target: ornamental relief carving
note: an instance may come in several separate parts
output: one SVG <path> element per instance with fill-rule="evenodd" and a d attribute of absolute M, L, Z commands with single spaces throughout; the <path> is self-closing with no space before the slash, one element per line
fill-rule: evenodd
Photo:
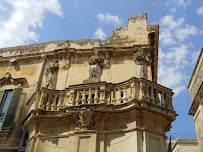
<path fill-rule="evenodd" d="M 29 87 L 29 86 L 26 79 L 24 78 L 13 78 L 9 72 L 6 72 L 3 78 L 0 79 L 0 87 L 4 86 L 5 85 L 15 85 L 19 87 L 22 87 L 24 84 L 24 87 Z"/>
<path fill-rule="evenodd" d="M 79 109 L 78 108 L 75 116 L 76 123 L 76 127 L 83 130 L 88 130 L 93 128 L 94 124 L 94 108 L 83 107 Z"/>

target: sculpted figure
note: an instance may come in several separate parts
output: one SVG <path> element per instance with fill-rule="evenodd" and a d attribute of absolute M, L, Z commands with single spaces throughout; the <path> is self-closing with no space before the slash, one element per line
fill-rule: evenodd
<path fill-rule="evenodd" d="M 135 53 L 133 57 L 136 64 L 137 65 L 136 70 L 136 76 L 139 77 L 143 77 L 147 79 L 148 70 L 147 67 L 150 67 L 151 68 L 152 59 L 151 58 L 150 53 L 143 50 L 143 48 L 142 48 L 138 50 L 139 51 Z"/>
<path fill-rule="evenodd" d="M 102 56 L 95 55 L 91 57 L 90 56 L 89 63 L 90 67 L 91 65 L 89 72 L 89 79 L 94 78 L 100 78 L 102 73 L 102 69 L 104 65 L 104 57 Z"/>
<path fill-rule="evenodd" d="M 58 70 L 59 66 L 58 61 L 55 61 L 52 65 L 52 66 L 47 67 L 45 73 L 46 79 L 44 87 L 46 88 L 50 88 L 49 87 L 52 81 L 53 77 L 53 73 Z"/>

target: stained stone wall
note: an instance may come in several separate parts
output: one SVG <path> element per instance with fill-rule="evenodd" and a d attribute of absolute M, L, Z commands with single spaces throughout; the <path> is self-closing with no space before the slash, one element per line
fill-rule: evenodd
<path fill-rule="evenodd" d="M 0 130 L 0 151 L 23 151 L 26 145 L 26 152 L 48 152 L 55 151 L 60 152 L 64 151 L 77 152 L 150 152 L 166 152 L 165 132 L 170 130 L 172 121 L 174 121 L 177 115 L 172 106 L 172 90 L 158 84 L 157 83 L 158 45 L 159 29 L 159 25 L 147 25 L 147 14 L 143 13 L 141 16 L 129 17 L 127 26 L 116 28 L 106 40 L 93 39 L 81 40 L 66 40 L 6 48 L 0 48 L 0 89 L 5 90 L 17 88 L 22 88 L 23 90 L 18 103 L 13 124 L 11 130 Z M 26 139 L 25 132 L 29 134 Z"/>

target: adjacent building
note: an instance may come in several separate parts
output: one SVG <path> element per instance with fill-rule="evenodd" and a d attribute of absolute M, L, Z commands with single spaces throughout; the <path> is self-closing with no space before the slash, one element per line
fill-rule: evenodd
<path fill-rule="evenodd" d="M 202 152 L 203 150 L 203 47 L 200 53 L 200 54 L 193 72 L 189 83 L 188 86 L 189 92 L 190 90 L 190 95 L 192 103 L 191 107 L 188 114 L 194 116 L 194 122 L 196 130 L 197 139 L 199 148 L 199 151 Z"/>

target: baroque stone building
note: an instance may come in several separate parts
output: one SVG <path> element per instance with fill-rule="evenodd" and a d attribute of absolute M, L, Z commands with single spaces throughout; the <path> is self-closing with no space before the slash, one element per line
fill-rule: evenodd
<path fill-rule="evenodd" d="M 129 17 L 127 26 L 120 27 L 116 28 L 106 40 L 93 39 L 81 40 L 68 40 L 29 45 L 6 48 L 0 49 L 0 111 L 1 117 L 0 128 L 0 151 L 52 152 L 51 151 L 63 152 L 65 151 L 72 152 L 167 152 L 165 132 L 169 131 L 171 127 L 171 122 L 174 121 L 177 115 L 172 106 L 172 98 L 173 94 L 172 90 L 157 83 L 158 48 L 159 34 L 159 25 L 147 25 L 147 14 L 144 13 L 140 16 Z"/>
<path fill-rule="evenodd" d="M 189 92 L 190 90 L 190 95 L 192 103 L 188 114 L 194 116 L 194 122 L 196 130 L 197 139 L 199 148 L 199 151 L 202 152 L 203 150 L 203 47 L 200 53 L 200 54 L 193 72 L 189 83 L 188 86 Z"/>

